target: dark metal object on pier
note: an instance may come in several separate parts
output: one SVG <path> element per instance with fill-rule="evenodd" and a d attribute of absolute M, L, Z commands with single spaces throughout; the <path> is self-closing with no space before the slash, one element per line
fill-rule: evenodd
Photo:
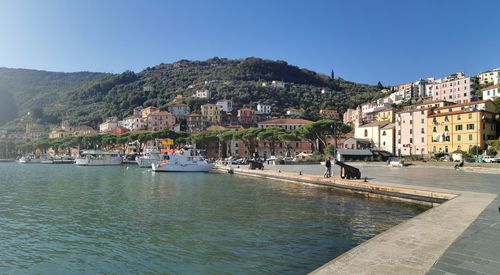
<path fill-rule="evenodd" d="M 265 165 L 261 162 L 255 160 L 251 160 L 249 161 L 250 167 L 250 169 L 253 170 L 258 169 L 263 170 L 264 166 Z"/>
<path fill-rule="evenodd" d="M 335 161 L 335 164 L 340 166 L 340 176 L 343 180 L 344 178 L 351 179 L 360 179 L 361 177 L 361 173 L 359 169 L 352 166 L 348 165 L 343 162 L 339 161 Z"/>

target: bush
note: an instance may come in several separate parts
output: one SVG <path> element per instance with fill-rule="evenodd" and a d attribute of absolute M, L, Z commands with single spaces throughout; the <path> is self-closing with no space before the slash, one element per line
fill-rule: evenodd
<path fill-rule="evenodd" d="M 488 156 L 492 156 L 492 157 L 497 155 L 497 152 L 495 148 L 488 148 L 486 152 L 486 153 Z"/>
<path fill-rule="evenodd" d="M 468 152 L 470 156 L 479 155 L 481 155 L 483 152 L 483 150 L 477 146 L 476 145 L 472 146 L 469 150 L 469 152 Z"/>
<path fill-rule="evenodd" d="M 438 160 L 442 157 L 445 156 L 445 153 L 441 152 L 437 152 L 439 153 L 435 153 L 434 156 L 435 159 Z"/>

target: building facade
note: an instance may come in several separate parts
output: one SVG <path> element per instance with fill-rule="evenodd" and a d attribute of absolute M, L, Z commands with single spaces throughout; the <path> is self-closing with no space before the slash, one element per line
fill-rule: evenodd
<path fill-rule="evenodd" d="M 481 90 L 483 100 L 493 100 L 498 97 L 500 96 L 500 84 L 497 84 L 490 86 Z"/>
<path fill-rule="evenodd" d="M 257 110 L 256 114 L 270 114 L 272 110 L 271 107 L 271 105 L 264 104 L 258 103 L 257 106 Z"/>
<path fill-rule="evenodd" d="M 225 112 L 228 113 L 232 112 L 233 108 L 233 104 L 232 100 L 229 100 L 226 99 L 222 100 L 218 100 L 216 104 L 219 108 L 220 110 Z"/>
<path fill-rule="evenodd" d="M 475 98 L 475 93 L 477 88 L 477 84 L 476 79 L 472 77 L 468 77 L 462 72 L 460 73 L 456 73 L 444 78 L 436 80 L 430 85 L 432 90 L 432 100 L 439 100 L 450 101 L 458 104 L 472 102 Z"/>
<path fill-rule="evenodd" d="M 176 120 L 174 116 L 170 113 L 165 111 L 156 111 L 158 112 L 153 112 L 148 115 L 147 118 L 147 130 L 150 131 L 157 131 L 161 129 L 170 129 L 175 126 Z"/>
<path fill-rule="evenodd" d="M 478 146 L 484 150 L 486 147 L 486 141 L 491 140 L 496 138 L 495 105 L 492 101 L 488 100 L 472 102 L 447 106 L 435 109 L 433 114 L 429 115 L 427 123 L 427 151 L 434 153 L 450 153 L 458 150 L 463 151 L 467 151 L 474 146 Z"/>
<path fill-rule="evenodd" d="M 251 109 L 247 108 L 243 108 L 238 110 L 237 115 L 238 123 L 239 123 L 243 125 L 247 125 L 254 124 L 256 119 L 255 115 L 255 111 Z"/>
<path fill-rule="evenodd" d="M 185 119 L 190 112 L 190 109 L 189 105 L 182 103 L 177 103 L 179 104 L 175 104 L 168 106 L 168 111 L 177 118 L 180 119 Z"/>
<path fill-rule="evenodd" d="M 211 92 L 209 90 L 205 89 L 200 89 L 202 90 L 196 90 L 195 93 L 195 97 L 200 98 L 204 98 L 208 99 L 211 98 Z"/>
<path fill-rule="evenodd" d="M 387 151 L 394 154 L 394 131 L 395 125 L 386 121 L 380 122 L 374 122 L 359 126 L 355 128 L 354 138 L 361 139 L 370 140 L 373 146 L 372 148 L 376 150 L 380 150 Z"/>
<path fill-rule="evenodd" d="M 340 117 L 338 111 L 333 109 L 321 109 L 320 112 L 320 116 L 331 119 L 338 120 Z"/>
<path fill-rule="evenodd" d="M 201 106 L 201 114 L 206 122 L 210 124 L 220 124 L 221 120 L 221 110 L 219 106 L 215 104 L 205 104 Z"/>
<path fill-rule="evenodd" d="M 312 121 L 301 119 L 274 119 L 265 121 L 258 123 L 258 127 L 261 128 L 266 128 L 273 127 L 280 128 L 284 129 L 288 131 L 294 131 L 301 126 L 304 125 L 312 123 Z"/>
<path fill-rule="evenodd" d="M 200 114 L 194 113 L 192 113 L 188 115 L 186 119 L 186 124 L 188 132 L 190 133 L 204 130 L 205 128 L 205 122 L 202 115 Z"/>
<path fill-rule="evenodd" d="M 494 70 L 482 72 L 478 74 L 478 78 L 479 84 L 483 85 L 492 84 L 496 84 L 499 82 L 500 78 L 500 69 L 496 69 Z"/>

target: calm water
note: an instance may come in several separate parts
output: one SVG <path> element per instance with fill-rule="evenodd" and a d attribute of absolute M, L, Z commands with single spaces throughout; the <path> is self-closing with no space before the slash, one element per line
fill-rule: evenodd
<path fill-rule="evenodd" d="M 335 257 L 377 234 L 425 210 L 399 203 L 360 198 L 327 190 L 295 184 L 241 177 L 224 174 L 200 174 L 192 173 L 154 174 L 149 171 L 135 167 L 76 167 L 72 165 L 56 165 L 0 163 L 0 273 L 43 273 L 47 274 L 104 273 L 135 274 L 143 273 L 216 274 L 226 273 L 253 274 L 276 273 L 303 274 L 313 270 Z"/>

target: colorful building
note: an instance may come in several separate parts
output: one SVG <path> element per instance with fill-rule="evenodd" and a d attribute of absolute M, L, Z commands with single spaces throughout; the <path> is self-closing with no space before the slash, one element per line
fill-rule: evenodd
<path fill-rule="evenodd" d="M 468 77 L 462 72 L 456 73 L 444 78 L 436 80 L 430 85 L 432 92 L 432 100 L 442 100 L 454 102 L 458 104 L 470 102 L 474 100 L 477 87 L 476 78 L 472 77 Z"/>
<path fill-rule="evenodd" d="M 338 111 L 333 109 L 321 109 L 320 112 L 320 116 L 324 117 L 325 118 L 338 120 L 340 117 Z"/>
<path fill-rule="evenodd" d="M 177 118 L 182 119 L 186 118 L 189 113 L 190 113 L 190 109 L 189 105 L 182 103 L 177 103 L 179 104 L 175 104 L 168 106 L 168 111 Z"/>
<path fill-rule="evenodd" d="M 302 119 L 293 119 L 289 118 L 285 119 L 280 118 L 278 119 L 273 119 L 261 122 L 258 123 L 258 127 L 261 128 L 266 128 L 273 127 L 280 128 L 284 129 L 288 131 L 294 131 L 301 126 L 304 125 L 312 123 L 313 122 L 308 120 Z"/>
<path fill-rule="evenodd" d="M 254 124 L 255 122 L 255 111 L 251 109 L 247 108 L 243 108 L 238 110 L 237 115 L 238 122 L 241 124 L 246 125 Z"/>
<path fill-rule="evenodd" d="M 220 124 L 221 120 L 221 111 L 220 107 L 215 104 L 205 104 L 201 106 L 201 114 L 206 122 L 210 124 Z"/>
<path fill-rule="evenodd" d="M 481 90 L 483 100 L 493 100 L 498 97 L 500 96 L 500 83 L 485 88 Z"/>
<path fill-rule="evenodd" d="M 147 119 L 147 130 L 150 131 L 156 131 L 162 129 L 170 129 L 175 126 L 176 120 L 174 116 L 170 113 L 165 111 L 156 111 L 158 112 L 153 112 L 148 114 Z"/>
<path fill-rule="evenodd" d="M 476 145 L 483 149 L 486 149 L 486 141 L 496 139 L 495 112 L 495 104 L 490 100 L 484 100 L 473 102 L 453 105 L 441 107 L 434 110 L 434 114 L 429 115 L 427 123 L 427 151 L 434 153 L 442 152 L 443 153 L 450 153 L 457 150 L 466 151 Z"/>

